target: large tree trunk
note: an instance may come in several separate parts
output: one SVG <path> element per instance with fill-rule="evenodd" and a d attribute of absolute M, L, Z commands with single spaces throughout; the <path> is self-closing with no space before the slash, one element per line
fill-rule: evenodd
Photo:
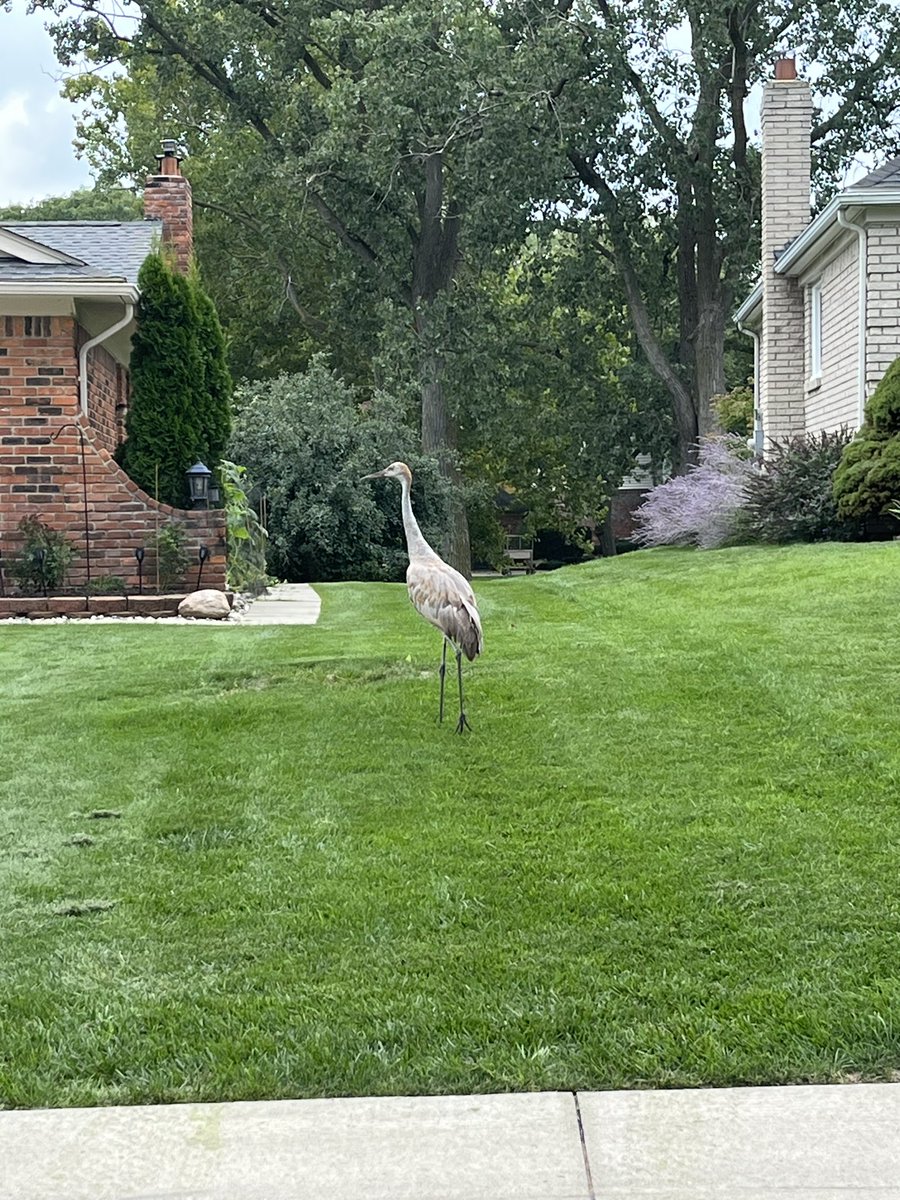
<path fill-rule="evenodd" d="M 468 578 L 471 573 L 471 550 L 461 475 L 456 453 L 458 446 L 458 427 L 454 416 L 449 412 L 444 391 L 444 373 L 443 336 L 434 315 L 433 303 L 450 289 L 459 261 L 458 239 L 460 219 L 458 207 L 451 216 L 444 190 L 444 165 L 441 153 L 431 153 L 424 161 L 424 187 L 418 199 L 420 226 L 414 245 L 412 300 L 415 332 L 417 336 L 421 401 L 421 434 L 423 452 L 435 455 L 451 489 L 450 524 L 440 553 L 450 564 Z"/>
<path fill-rule="evenodd" d="M 423 452 L 436 456 L 442 473 L 451 485 L 450 517 L 449 526 L 440 551 L 445 560 L 468 578 L 471 574 L 471 551 L 461 474 L 457 460 L 458 431 L 455 419 L 448 411 L 443 386 L 444 361 L 440 351 L 432 344 L 426 311 L 421 307 L 415 312 L 415 327 L 419 342 L 419 371 L 421 395 L 421 436 Z"/>

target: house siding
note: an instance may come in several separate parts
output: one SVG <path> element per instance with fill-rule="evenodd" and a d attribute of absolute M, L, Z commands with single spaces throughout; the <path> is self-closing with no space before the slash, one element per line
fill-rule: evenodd
<path fill-rule="evenodd" d="M 855 239 L 825 266 L 815 278 L 810 278 L 805 289 L 805 336 L 806 404 L 805 427 L 811 433 L 834 430 L 843 425 L 856 426 L 858 413 L 858 247 Z M 819 384 L 811 386 L 811 286 L 814 282 L 820 282 L 822 291 L 821 373 Z"/>
<path fill-rule="evenodd" d="M 866 396 L 870 396 L 887 369 L 900 354 L 900 230 L 896 219 L 887 224 L 874 224 L 869 227 L 867 239 L 867 336 L 866 359 Z"/>

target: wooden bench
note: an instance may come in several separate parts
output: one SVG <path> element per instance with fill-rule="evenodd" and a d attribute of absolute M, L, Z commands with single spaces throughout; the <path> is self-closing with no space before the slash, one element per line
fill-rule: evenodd
<path fill-rule="evenodd" d="M 507 535 L 504 555 L 509 563 L 509 570 L 519 567 L 523 568 L 528 575 L 535 572 L 533 545 L 530 540 L 522 535 Z"/>

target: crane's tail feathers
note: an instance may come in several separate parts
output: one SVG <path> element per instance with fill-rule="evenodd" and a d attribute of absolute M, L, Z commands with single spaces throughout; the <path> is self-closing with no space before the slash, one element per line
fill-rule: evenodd
<path fill-rule="evenodd" d="M 469 618 L 469 622 L 459 622 L 463 627 L 461 631 L 461 636 L 458 644 L 470 662 L 483 651 L 483 633 L 477 608 L 465 600 L 461 603 Z"/>

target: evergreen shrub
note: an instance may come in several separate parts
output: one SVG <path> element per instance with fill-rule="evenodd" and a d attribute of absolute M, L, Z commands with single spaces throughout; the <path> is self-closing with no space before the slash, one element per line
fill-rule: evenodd
<path fill-rule="evenodd" d="M 862 518 L 883 514 L 900 493 L 900 357 L 888 369 L 867 403 L 864 423 L 844 451 L 841 461 L 834 475 L 833 489 L 841 518 Z"/>

